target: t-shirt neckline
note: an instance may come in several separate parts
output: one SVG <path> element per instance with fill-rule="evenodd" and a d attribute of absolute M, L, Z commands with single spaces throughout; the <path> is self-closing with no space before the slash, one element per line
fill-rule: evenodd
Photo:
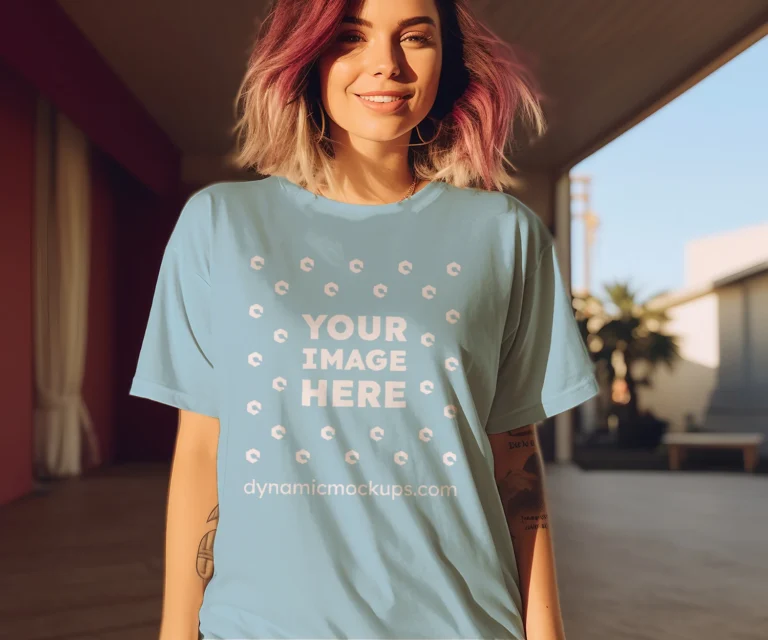
<path fill-rule="evenodd" d="M 354 218 L 363 218 L 376 215 L 403 212 L 416 212 L 431 204 L 446 188 L 446 183 L 441 181 L 431 181 L 407 199 L 397 202 L 377 204 L 361 204 L 340 202 L 314 193 L 282 176 L 274 176 L 283 190 L 299 204 L 322 212 Z"/>

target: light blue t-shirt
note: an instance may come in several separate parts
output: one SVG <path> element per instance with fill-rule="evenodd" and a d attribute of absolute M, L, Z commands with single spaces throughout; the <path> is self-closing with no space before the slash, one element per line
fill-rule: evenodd
<path fill-rule="evenodd" d="M 199 614 L 203 638 L 401 639 L 406 638 L 525 638 L 517 563 L 493 472 L 493 459 L 487 435 L 531 424 L 582 403 L 597 392 L 591 361 L 575 322 L 559 271 L 551 235 L 538 217 L 513 196 L 433 182 L 402 203 L 358 206 L 321 197 L 279 176 L 256 181 L 216 183 L 197 192 L 186 202 L 165 251 L 131 394 L 220 419 L 218 462 L 219 521 L 214 544 L 214 571 Z"/>

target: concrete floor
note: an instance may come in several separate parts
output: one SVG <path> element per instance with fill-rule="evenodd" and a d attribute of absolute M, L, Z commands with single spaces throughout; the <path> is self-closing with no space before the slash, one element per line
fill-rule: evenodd
<path fill-rule="evenodd" d="M 768 476 L 731 473 L 677 472 L 585 472 L 572 467 L 548 467 L 548 490 L 563 611 L 568 640 L 768 640 Z"/>
<path fill-rule="evenodd" d="M 768 640 L 768 476 L 731 473 L 581 471 L 577 467 L 549 465 L 547 484 L 567 640 Z M 98 477 L 61 483 L 49 495 L 26 498 L 0 510 L 0 640 L 156 640 L 162 589 L 162 531 L 167 483 L 166 468 L 115 468 Z"/>

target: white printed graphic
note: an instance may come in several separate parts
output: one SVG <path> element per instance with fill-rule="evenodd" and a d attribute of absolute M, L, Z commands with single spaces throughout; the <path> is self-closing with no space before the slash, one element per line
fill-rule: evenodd
<path fill-rule="evenodd" d="M 276 293 L 280 295 L 285 295 L 288 291 L 289 285 L 286 281 L 280 281 L 276 283 L 274 288 Z"/>
<path fill-rule="evenodd" d="M 325 294 L 331 297 L 335 296 L 339 290 L 339 285 L 333 282 L 330 282 L 325 285 L 324 290 Z"/>
<path fill-rule="evenodd" d="M 456 276 L 460 273 L 461 269 L 461 265 L 456 262 L 452 262 L 447 265 L 447 273 L 452 276 Z"/>
<path fill-rule="evenodd" d="M 252 256 L 250 263 L 251 269 L 258 270 L 262 269 L 265 263 L 265 259 L 260 256 Z"/>
<path fill-rule="evenodd" d="M 252 352 L 248 357 L 248 361 L 250 365 L 256 367 L 263 363 L 263 358 L 261 354 L 257 352 Z"/>
<path fill-rule="evenodd" d="M 314 260 L 309 257 L 304 257 L 300 263 L 300 267 L 303 271 L 307 272 L 311 271 L 314 266 Z"/>
<path fill-rule="evenodd" d="M 408 338 L 426 347 L 436 346 L 436 334 L 431 332 L 408 334 L 408 322 L 405 317 L 394 315 L 363 315 L 338 313 L 329 300 L 324 313 L 297 310 L 303 325 L 297 328 L 286 320 L 270 328 L 276 342 L 290 342 L 289 353 L 300 357 L 302 372 L 298 380 L 291 379 L 291 384 L 300 396 L 301 407 L 328 408 L 347 408 L 406 409 L 406 388 L 417 384 L 421 393 L 427 395 L 435 393 L 441 381 L 429 379 L 410 381 L 412 369 L 406 366 Z M 409 463 L 409 453 L 396 447 L 406 445 L 406 441 L 397 442 L 397 434 L 388 432 L 386 421 L 383 417 L 377 426 L 365 426 L 365 419 L 350 434 L 349 443 L 344 432 L 342 455 L 346 464 L 366 466 L 372 463 L 365 456 L 375 446 L 378 455 L 391 456 L 394 463 L 402 467 Z M 301 279 L 292 296 L 299 302 L 317 300 L 318 287 Z M 337 281 L 318 283 L 329 298 L 336 296 L 345 285 L 343 274 L 331 276 Z M 419 291 L 425 299 L 436 298 L 437 282 L 410 290 L 411 301 L 418 300 Z M 292 424 L 269 426 L 271 438 L 291 441 L 296 431 L 287 436 Z M 388 296 L 388 285 L 366 278 L 366 285 L 378 299 Z M 421 442 L 430 443 L 436 438 L 432 428 L 423 426 L 407 435 L 408 440 L 416 434 Z M 336 427 L 320 424 L 315 427 L 324 441 L 336 444 Z M 461 357 L 440 353 L 447 371 L 461 371 Z M 307 464 L 312 458 L 308 450 L 292 448 L 297 464 Z M 404 259 L 396 265 L 400 274 L 413 274 L 413 263 Z M 288 382 L 285 377 L 274 377 L 271 384 L 276 391 L 285 391 Z M 350 273 L 360 274 L 364 267 L 362 258 L 349 261 Z M 447 465 L 456 464 L 456 454 L 433 451 Z M 288 281 L 280 280 L 274 284 L 276 294 L 283 295 L 289 291 Z M 261 402 L 254 400 L 248 403 L 248 412 L 255 415 L 263 412 Z M 315 263 L 308 255 L 299 264 L 305 273 L 314 269 Z M 453 404 L 442 407 L 445 418 L 455 418 L 458 410 Z M 461 316 L 455 308 L 445 313 L 446 321 L 455 324 Z M 263 364 L 260 354 L 254 352 L 249 360 L 254 367 Z M 456 262 L 447 266 L 449 275 L 457 275 L 461 268 Z M 333 446 L 334 451 L 317 454 L 321 456 L 338 456 L 338 450 Z M 363 443 L 366 428 L 370 440 L 381 444 Z M 260 315 L 263 311 L 262 307 L 255 305 L 250 309 Z M 311 446 L 311 442 L 298 441 L 297 446 Z"/>
<path fill-rule="evenodd" d="M 331 426 L 325 426 L 321 431 L 321 437 L 326 440 L 332 440 L 335 434 L 335 429 Z"/>
<path fill-rule="evenodd" d="M 255 304 L 250 307 L 249 311 L 249 315 L 254 318 L 260 318 L 262 315 L 264 310 L 261 304 Z"/>
<path fill-rule="evenodd" d="M 354 273 L 359 273 L 363 270 L 364 264 L 363 260 L 358 259 L 354 259 L 350 261 L 349 266 L 350 270 Z"/>
<path fill-rule="evenodd" d="M 255 449 L 249 449 L 246 453 L 246 460 L 252 464 L 257 462 L 260 458 L 260 454 L 259 450 Z"/>

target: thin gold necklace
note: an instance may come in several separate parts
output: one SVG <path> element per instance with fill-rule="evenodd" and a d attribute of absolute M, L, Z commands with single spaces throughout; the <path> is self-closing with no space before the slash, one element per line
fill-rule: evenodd
<path fill-rule="evenodd" d="M 414 192 L 418 182 L 417 176 L 415 174 L 413 180 L 407 192 L 398 202 L 401 202 L 408 198 L 412 196 Z M 319 191 L 315 194 L 322 196 L 322 195 Z"/>
<path fill-rule="evenodd" d="M 417 183 L 417 178 L 415 174 L 412 182 L 407 193 L 406 194 L 400 201 L 401 202 L 406 199 L 412 196 L 415 190 Z"/>

